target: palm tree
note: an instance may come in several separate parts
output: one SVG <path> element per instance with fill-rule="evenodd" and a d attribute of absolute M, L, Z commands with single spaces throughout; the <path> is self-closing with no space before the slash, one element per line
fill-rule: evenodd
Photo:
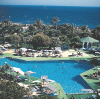
<path fill-rule="evenodd" d="M 98 39 L 100 39 L 100 25 L 96 27 L 95 32 L 95 37 Z"/>
<path fill-rule="evenodd" d="M 17 44 L 19 48 L 19 44 L 19 43 L 21 39 L 19 35 L 14 34 L 10 36 L 10 41 L 11 39 L 12 43 L 15 43 L 15 46 L 17 42 L 18 44 Z"/>
<path fill-rule="evenodd" d="M 35 23 L 36 26 L 41 29 L 43 25 L 43 21 L 41 20 L 36 20 Z"/>
<path fill-rule="evenodd" d="M 56 27 L 56 31 L 57 29 L 57 23 L 60 21 L 59 18 L 55 17 L 51 20 L 52 22 L 53 23 L 54 23 Z"/>
<path fill-rule="evenodd" d="M 7 18 L 4 22 L 6 26 L 10 25 L 10 22 Z"/>

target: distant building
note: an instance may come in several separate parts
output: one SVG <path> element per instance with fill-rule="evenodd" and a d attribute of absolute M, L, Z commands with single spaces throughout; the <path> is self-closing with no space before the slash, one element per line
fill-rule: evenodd
<path fill-rule="evenodd" d="M 28 30 L 28 26 L 24 26 L 26 27 L 22 27 L 24 33 L 25 32 Z"/>

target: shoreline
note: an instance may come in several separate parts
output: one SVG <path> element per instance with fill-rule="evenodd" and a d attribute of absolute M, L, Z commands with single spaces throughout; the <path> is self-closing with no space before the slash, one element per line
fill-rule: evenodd
<path fill-rule="evenodd" d="M 1 23 L 6 20 L 10 20 L 8 21 L 12 22 L 12 25 L 25 26 L 25 27 L 33 24 L 36 20 L 32 21 L 24 21 L 26 22 L 25 24 L 23 20 L 22 22 L 16 22 L 12 21 L 8 18 L 9 19 L 5 19 L 1 21 L 0 22 Z M 84 24 L 86 25 L 79 25 L 79 24 L 76 26 L 74 26 L 78 28 L 83 26 L 87 26 L 87 28 L 91 30 L 95 29 L 98 25 L 99 26 L 98 24 L 96 27 L 92 28 L 88 27 L 88 25 Z M 73 25 L 71 24 L 77 25 L 74 23 L 67 23 L 66 22 L 64 23 L 59 23 L 58 26 L 65 24 L 68 24 Z M 44 25 L 55 26 L 53 24 L 47 23 L 46 24 L 43 20 L 44 24 Z M 41 20 L 40 18 L 39 20 Z M 37 20 L 38 20 L 38 19 L 37 18 Z"/>

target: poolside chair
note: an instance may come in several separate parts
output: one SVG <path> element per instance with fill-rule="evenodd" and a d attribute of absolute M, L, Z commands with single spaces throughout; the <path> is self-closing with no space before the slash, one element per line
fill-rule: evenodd
<path fill-rule="evenodd" d="M 58 95 L 49 95 L 51 96 L 55 96 L 56 97 Z"/>
<path fill-rule="evenodd" d="M 4 55 L 1 51 L 0 54 L 0 55 Z"/>
<path fill-rule="evenodd" d="M 34 87 L 38 90 L 40 90 L 40 88 L 36 86 Z"/>
<path fill-rule="evenodd" d="M 97 96 L 96 95 L 92 95 L 92 97 L 93 99 L 97 99 Z"/>
<path fill-rule="evenodd" d="M 31 90 L 31 92 L 36 92 L 38 90 L 36 88 L 32 87 Z"/>
<path fill-rule="evenodd" d="M 97 89 L 97 94 L 100 99 L 100 89 Z"/>
<path fill-rule="evenodd" d="M 88 96 L 88 99 L 92 99 L 92 97 L 90 96 Z"/>
<path fill-rule="evenodd" d="M 72 57 L 77 55 L 73 53 L 71 54 L 73 55 L 68 55 L 68 57 Z"/>

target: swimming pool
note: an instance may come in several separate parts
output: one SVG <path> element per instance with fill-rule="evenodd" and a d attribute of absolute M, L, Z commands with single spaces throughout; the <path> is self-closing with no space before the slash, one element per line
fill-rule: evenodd
<path fill-rule="evenodd" d="M 51 61 L 26 61 L 15 59 L 12 61 L 6 58 L 1 58 L 0 61 L 0 65 L 2 65 L 6 62 L 12 66 L 13 67 L 17 67 L 21 69 L 21 70 L 25 72 L 28 71 L 32 71 L 37 73 L 35 74 L 31 74 L 31 76 L 34 76 L 40 78 L 42 74 L 43 75 L 47 75 L 48 77 L 48 79 L 54 80 L 59 83 L 60 83 L 63 88 L 63 89 L 67 94 L 72 93 L 81 93 L 80 89 L 90 89 L 90 88 L 85 81 L 81 78 L 79 74 L 80 74 L 92 68 L 92 65 L 87 62 L 83 60 L 79 61 L 69 60 L 63 60 L 55 61 L 57 60 Z M 34 66 L 36 65 L 37 67 Z M 63 68 L 64 67 L 66 68 Z"/>

